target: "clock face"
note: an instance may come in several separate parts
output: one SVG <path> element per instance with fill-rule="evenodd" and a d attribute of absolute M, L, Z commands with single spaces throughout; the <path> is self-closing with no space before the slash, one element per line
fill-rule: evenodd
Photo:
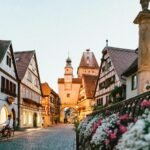
<path fill-rule="evenodd" d="M 72 69 L 70 68 L 66 68 L 68 69 L 65 69 L 66 74 L 72 74 Z"/>

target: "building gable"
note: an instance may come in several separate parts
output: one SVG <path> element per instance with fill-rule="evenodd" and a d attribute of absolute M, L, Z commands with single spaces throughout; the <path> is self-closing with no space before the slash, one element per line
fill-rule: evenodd
<path fill-rule="evenodd" d="M 17 65 L 17 69 L 20 81 L 27 86 L 33 89 L 33 90 L 41 95 L 42 90 L 41 87 L 40 77 L 38 67 L 35 51 L 33 50 L 31 51 L 25 51 L 17 52 L 15 53 L 15 57 Z"/>
<path fill-rule="evenodd" d="M 16 80 L 18 77 L 17 73 L 15 60 L 14 56 L 13 49 L 11 41 L 4 41 L 0 40 L 0 53 L 1 51 L 0 56 L 0 69 L 12 78 Z"/>
<path fill-rule="evenodd" d="M 135 59 L 137 57 L 134 51 L 132 50 L 118 48 L 110 47 L 105 47 L 103 51 L 103 54 L 100 68 L 97 82 L 94 95 L 95 95 L 95 98 L 98 98 L 104 96 L 102 95 L 109 96 L 110 92 L 114 89 L 115 86 L 120 86 L 124 84 L 125 84 L 125 80 L 121 77 L 122 74 L 130 65 Z"/>

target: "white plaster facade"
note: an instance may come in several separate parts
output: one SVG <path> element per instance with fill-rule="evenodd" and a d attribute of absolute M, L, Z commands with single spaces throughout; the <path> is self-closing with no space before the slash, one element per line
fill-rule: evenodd
<path fill-rule="evenodd" d="M 132 77 L 133 75 L 137 75 L 137 73 L 135 73 L 127 77 L 126 82 L 126 98 L 128 99 L 134 97 L 138 95 L 138 91 L 137 88 L 133 89 L 132 88 Z"/>
<path fill-rule="evenodd" d="M 103 59 L 107 61 L 103 61 L 101 65 L 101 68 L 97 85 L 95 95 L 95 102 L 96 104 L 94 105 L 97 105 L 97 101 L 100 99 L 102 99 L 102 105 L 106 105 L 106 97 L 109 97 L 110 100 L 110 94 L 112 90 L 113 90 L 115 86 L 121 86 L 121 83 L 117 74 L 113 65 L 113 63 L 110 58 L 109 53 L 106 54 L 106 56 L 105 54 Z M 113 77 L 113 75 L 115 80 L 114 83 L 110 85 L 106 88 L 104 88 L 100 89 L 99 85 L 103 83 L 108 79 Z M 107 68 L 105 67 L 107 67 L 108 63 L 112 64 Z M 106 68 L 106 70 L 104 71 L 103 72 L 102 68 Z"/>
<path fill-rule="evenodd" d="M 14 121 L 14 125 L 17 126 L 18 116 L 18 89 L 17 74 L 15 68 L 15 64 L 14 60 L 12 47 L 10 41 L 10 44 L 7 49 L 5 54 L 0 64 L 0 123 L 4 123 L 2 122 L 6 121 L 8 113 L 9 114 L 11 114 Z M 5 80 L 8 80 L 9 84 L 11 84 L 10 83 L 15 85 L 15 90 L 13 94 L 15 95 L 12 95 L 12 94 L 5 91 L 5 92 L 1 89 L 5 89 L 7 87 L 3 87 L 2 80 L 2 78 L 5 78 Z M 11 66 L 8 66 L 7 63 L 7 55 L 10 58 L 11 62 Z M 8 98 L 9 98 L 13 99 L 13 103 L 9 104 L 8 102 Z M 9 86 L 10 89 L 10 85 Z M 12 112 L 13 110 L 13 114 Z"/>
<path fill-rule="evenodd" d="M 41 94 L 40 79 L 38 71 L 36 59 L 35 52 L 33 52 L 33 55 L 29 62 L 29 63 L 25 72 L 24 76 L 21 80 L 20 85 L 20 126 L 21 128 L 32 127 L 41 127 L 42 125 L 42 110 L 40 105 L 41 103 Z M 18 55 L 16 53 L 16 59 Z M 20 54 L 21 56 L 21 51 Z"/>

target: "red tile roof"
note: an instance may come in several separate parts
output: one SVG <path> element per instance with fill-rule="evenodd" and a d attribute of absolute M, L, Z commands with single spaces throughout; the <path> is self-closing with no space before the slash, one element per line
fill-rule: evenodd
<path fill-rule="evenodd" d="M 138 58 L 135 59 L 135 60 L 130 66 L 122 75 L 127 77 L 137 72 L 138 68 Z"/>
<path fill-rule="evenodd" d="M 24 51 L 16 52 L 14 53 L 16 62 L 17 69 L 18 75 L 20 80 L 22 80 L 25 74 L 30 62 L 32 57 L 35 53 L 35 51 L 33 50 L 31 51 Z"/>
<path fill-rule="evenodd" d="M 85 89 L 86 97 L 89 98 L 93 98 L 94 96 L 94 92 L 96 84 L 97 78 L 98 76 L 87 75 L 83 75 L 83 80 L 84 84 L 83 84 Z"/>
<path fill-rule="evenodd" d="M 99 66 L 95 57 L 94 53 L 92 52 L 89 51 L 91 50 L 87 50 L 85 53 L 84 51 L 81 59 L 80 64 L 78 68 L 79 69 L 81 67 L 86 67 L 95 68 L 99 68 Z"/>
<path fill-rule="evenodd" d="M 49 96 L 51 92 L 51 89 L 49 85 L 47 84 L 49 83 L 44 82 L 46 83 L 42 83 L 41 85 L 43 96 Z"/>

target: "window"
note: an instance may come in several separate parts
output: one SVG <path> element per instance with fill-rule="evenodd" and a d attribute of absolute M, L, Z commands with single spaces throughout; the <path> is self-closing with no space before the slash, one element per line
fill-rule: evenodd
<path fill-rule="evenodd" d="M 110 100 L 108 99 L 111 97 L 107 96 L 106 97 L 106 105 L 108 105 Z"/>
<path fill-rule="evenodd" d="M 87 56 L 87 64 L 88 66 L 90 62 L 89 57 L 90 56 Z"/>
<path fill-rule="evenodd" d="M 7 54 L 6 63 L 9 67 L 11 67 L 11 59 Z"/>
<path fill-rule="evenodd" d="M 35 79 L 35 86 L 38 87 L 39 87 L 39 84 L 38 79 Z"/>
<path fill-rule="evenodd" d="M 3 107 L 2 108 L 0 112 L 0 117 L 1 115 L 0 120 L 0 124 L 5 122 L 7 120 L 8 112 L 5 106 Z"/>
<path fill-rule="evenodd" d="M 105 82 L 101 83 L 99 85 L 99 90 L 102 90 L 105 86 Z"/>
<path fill-rule="evenodd" d="M 68 94 L 67 92 L 67 98 L 71 97 L 70 96 L 69 92 Z"/>
<path fill-rule="evenodd" d="M 27 120 L 28 116 L 27 112 L 24 111 L 23 114 L 23 124 L 26 125 L 27 124 Z"/>
<path fill-rule="evenodd" d="M 101 98 L 97 100 L 97 105 L 103 105 L 103 98 Z"/>
<path fill-rule="evenodd" d="M 10 92 L 13 93 L 14 91 L 13 92 L 14 88 L 12 82 L 10 82 Z"/>
<path fill-rule="evenodd" d="M 112 76 L 110 80 L 111 82 L 111 84 L 115 83 L 115 76 L 116 75 Z"/>
<path fill-rule="evenodd" d="M 9 82 L 6 78 L 6 89 L 8 93 L 9 90 Z"/>
<path fill-rule="evenodd" d="M 135 90 L 137 87 L 137 75 L 133 75 L 132 78 L 132 79 L 131 83 L 132 81 L 131 86 L 131 90 Z"/>
<path fill-rule="evenodd" d="M 108 68 L 112 67 L 111 66 L 111 62 L 108 62 Z"/>
<path fill-rule="evenodd" d="M 28 123 L 31 124 L 32 124 L 32 116 L 31 112 L 29 112 L 28 117 Z"/>
<path fill-rule="evenodd" d="M 106 66 L 102 67 L 102 72 L 105 72 L 105 67 Z"/>
<path fill-rule="evenodd" d="M 31 83 L 32 81 L 32 76 L 31 72 L 28 72 L 28 79 Z"/>
<path fill-rule="evenodd" d="M 5 88 L 5 78 L 3 77 L 1 77 L 1 92 L 4 92 Z"/>

